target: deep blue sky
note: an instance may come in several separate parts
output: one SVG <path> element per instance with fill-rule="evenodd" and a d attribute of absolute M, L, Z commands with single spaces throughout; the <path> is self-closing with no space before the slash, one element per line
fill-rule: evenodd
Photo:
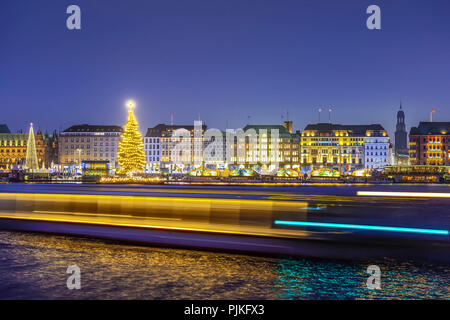
<path fill-rule="evenodd" d="M 388 0 L 291 0 L 56 0 L 2 0 L 0 4 L 0 123 L 7 123 L 12 131 L 24 129 L 32 122 L 44 129 L 64 129 L 71 125 L 83 123 L 124 125 L 126 115 L 125 101 L 132 97 L 138 104 L 136 111 L 142 133 L 149 126 L 169 121 L 171 111 L 177 124 L 190 123 L 200 115 L 209 127 L 243 127 L 249 114 L 251 124 L 262 123 L 275 124 L 281 122 L 281 114 L 288 110 L 295 129 L 303 129 L 306 124 L 317 122 L 317 108 L 333 106 L 332 121 L 343 124 L 380 123 L 393 134 L 396 112 L 401 98 L 405 110 L 408 127 L 429 118 L 430 107 L 436 108 L 435 120 L 450 121 L 450 0 Z M 80 5 L 82 12 L 82 31 L 69 31 L 66 27 L 66 7 L 71 4 Z M 366 28 L 366 7 L 371 4 L 380 5 L 382 12 L 382 31 L 371 31 Z M 323 111 L 321 120 L 328 121 L 328 115 Z"/>

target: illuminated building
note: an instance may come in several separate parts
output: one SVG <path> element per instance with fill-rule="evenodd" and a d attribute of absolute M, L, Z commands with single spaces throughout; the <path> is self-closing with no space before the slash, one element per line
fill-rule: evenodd
<path fill-rule="evenodd" d="M 84 124 L 80 125 L 74 125 L 60 133 L 59 140 L 59 164 L 67 167 L 73 165 L 80 165 L 84 161 L 108 161 L 114 169 L 117 165 L 117 155 L 119 142 L 122 129 L 120 126 L 106 125 L 93 125 Z"/>
<path fill-rule="evenodd" d="M 7 125 L 1 125 L 0 140 L 0 168 L 12 168 L 16 165 L 20 167 L 25 164 L 26 155 L 26 151 L 27 141 L 28 135 L 23 133 L 11 133 Z"/>
<path fill-rule="evenodd" d="M 450 155 L 449 151 L 450 143 L 449 144 L 450 136 L 450 122 L 420 122 L 418 127 L 412 127 L 410 131 L 409 140 L 410 149 L 409 152 L 411 165 L 427 165 L 446 166 L 450 165 Z"/>
<path fill-rule="evenodd" d="M 292 133 L 292 121 L 287 121 L 282 125 L 247 125 L 242 130 L 243 135 L 239 135 L 238 130 L 228 131 L 234 137 L 230 140 L 227 136 L 227 157 L 228 165 L 243 165 L 249 168 L 266 170 L 271 171 L 280 168 L 288 168 L 299 169 L 300 165 L 300 142 L 301 136 L 300 131 Z"/>
<path fill-rule="evenodd" d="M 167 170 L 171 172 L 186 172 L 192 169 L 197 165 L 197 167 L 203 164 L 204 136 L 207 126 L 200 121 L 195 121 L 193 125 L 175 125 L 159 124 L 152 128 L 148 128 L 144 141 L 144 149 L 146 156 L 148 170 L 152 172 L 157 172 L 161 170 Z M 179 153 L 177 156 L 175 152 Z"/>
<path fill-rule="evenodd" d="M 310 167 L 311 169 L 326 168 L 330 168 L 340 171 L 338 172 L 351 171 L 363 168 L 381 168 L 389 164 L 389 138 L 386 132 L 382 126 L 378 124 L 366 125 L 345 125 L 326 123 L 308 124 L 302 133 L 301 146 L 301 160 L 302 166 Z"/>
<path fill-rule="evenodd" d="M 28 133 L 11 133 L 7 125 L 0 125 L 0 168 L 24 167 L 26 159 L 28 138 Z M 58 140 L 56 134 L 50 135 L 46 133 L 44 135 L 39 128 L 35 136 L 35 140 L 36 154 L 39 168 L 45 167 L 48 168 L 53 163 L 57 161 L 57 146 Z"/>
<path fill-rule="evenodd" d="M 147 166 L 151 172 L 157 172 L 159 167 L 161 171 L 180 172 L 185 172 L 201 166 L 212 169 L 224 169 L 230 165 L 237 165 L 246 167 L 273 170 L 280 167 L 299 168 L 300 132 L 292 133 L 292 122 L 286 121 L 285 126 L 277 125 L 249 125 L 241 130 L 229 130 L 225 133 L 217 129 L 206 130 L 207 126 L 200 121 L 195 121 L 194 126 L 182 125 L 170 125 L 160 124 L 147 130 L 145 141 L 145 149 L 147 161 Z M 256 143 L 249 139 L 248 133 L 253 133 Z M 276 159 L 271 152 L 276 146 L 277 155 Z M 277 133 L 274 137 L 272 141 L 272 130 Z"/>
<path fill-rule="evenodd" d="M 376 169 L 381 169 L 390 164 L 391 154 L 391 146 L 389 137 L 387 136 L 387 132 L 379 125 L 371 125 L 371 127 L 366 130 L 366 136 L 364 140 L 364 147 L 365 159 L 364 157 L 365 168 Z"/>
<path fill-rule="evenodd" d="M 148 128 L 146 134 L 144 138 L 144 151 L 146 156 L 147 170 L 151 172 L 159 172 L 160 167 L 161 155 L 161 141 L 162 133 L 165 129 L 165 124 L 160 124 L 152 128 Z"/>
<path fill-rule="evenodd" d="M 204 135 L 203 144 L 204 148 L 203 155 L 204 166 L 216 169 L 223 169 L 227 168 L 226 149 L 226 132 L 218 130 L 216 132 L 217 136 L 211 137 L 208 133 Z M 213 151 L 209 149 L 209 147 L 213 148 L 214 146 L 219 149 Z M 211 130 L 205 131 L 210 133 Z M 217 141 L 215 139 L 223 139 Z"/>
<path fill-rule="evenodd" d="M 405 115 L 402 109 L 402 105 L 400 103 L 400 109 L 397 113 L 397 121 L 395 135 L 395 151 L 394 158 L 395 164 L 403 165 L 407 165 L 409 162 L 409 154 L 407 140 L 407 134 L 405 122 Z"/>

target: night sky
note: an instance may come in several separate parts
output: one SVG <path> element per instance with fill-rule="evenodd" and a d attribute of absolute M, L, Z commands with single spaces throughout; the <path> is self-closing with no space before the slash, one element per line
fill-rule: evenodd
<path fill-rule="evenodd" d="M 318 121 L 317 108 L 333 108 L 332 122 L 344 124 L 361 124 L 380 123 L 393 135 L 396 114 L 401 99 L 406 113 L 407 128 L 429 119 L 429 108 L 435 108 L 434 121 L 450 121 L 450 1 L 378 0 L 157 0 L 1 0 L 0 5 L 0 123 L 6 123 L 12 131 L 27 130 L 29 121 L 44 130 L 63 129 L 80 123 L 123 125 L 126 119 L 125 100 L 132 98 L 137 102 L 136 112 L 143 134 L 147 127 L 163 122 L 169 123 L 173 111 L 175 124 L 192 124 L 199 116 L 208 126 L 222 129 L 243 127 L 249 122 L 253 124 L 279 124 L 287 110 L 296 130 Z M 81 6 L 82 29 L 73 31 L 66 29 L 66 7 L 72 4 Z M 372 4 L 381 6 L 382 30 L 367 30 L 365 9 Z M 328 121 L 328 112 L 322 112 L 322 122 Z"/>

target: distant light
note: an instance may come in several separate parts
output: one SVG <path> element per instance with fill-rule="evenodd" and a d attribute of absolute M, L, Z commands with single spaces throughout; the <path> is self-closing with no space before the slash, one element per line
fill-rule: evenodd
<path fill-rule="evenodd" d="M 306 207 L 303 209 L 307 210 L 316 211 L 323 210 L 323 208 L 321 207 Z"/>
<path fill-rule="evenodd" d="M 134 109 L 136 104 L 135 103 L 133 100 L 128 100 L 126 103 L 127 107 L 131 110 Z"/>
<path fill-rule="evenodd" d="M 367 230 L 374 231 L 382 231 L 395 232 L 412 233 L 429 234 L 440 235 L 449 235 L 449 230 L 423 229 L 418 228 L 396 227 L 381 226 L 365 225 L 348 224 L 328 223 L 311 222 L 295 221 L 291 221 L 275 220 L 273 224 L 280 225 L 302 226 L 311 227 L 336 228 L 345 229 Z"/>
<path fill-rule="evenodd" d="M 414 192 L 391 192 L 371 191 L 357 191 L 357 195 L 360 196 L 379 196 L 400 197 L 431 197 L 446 198 L 450 198 L 450 193 L 436 193 Z"/>

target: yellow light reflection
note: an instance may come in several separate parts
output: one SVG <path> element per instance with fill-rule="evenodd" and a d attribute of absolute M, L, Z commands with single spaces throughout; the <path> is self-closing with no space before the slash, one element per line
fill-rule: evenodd
<path fill-rule="evenodd" d="M 450 198 L 450 193 L 433 193 L 411 192 L 390 192 L 370 191 L 358 191 L 357 194 L 359 196 L 377 196 L 398 197 L 424 197 L 443 198 Z"/>

